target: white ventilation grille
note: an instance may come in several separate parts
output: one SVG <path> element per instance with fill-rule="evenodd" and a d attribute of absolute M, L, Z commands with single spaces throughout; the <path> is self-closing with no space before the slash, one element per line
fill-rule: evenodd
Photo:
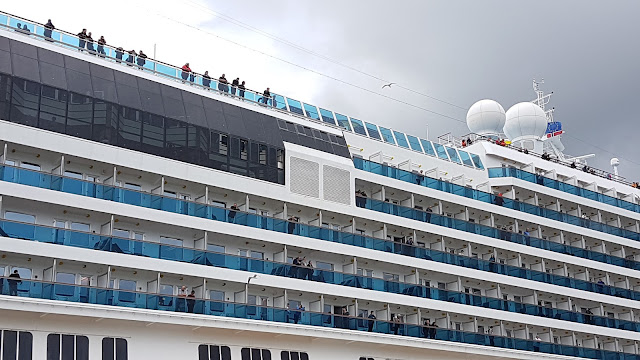
<path fill-rule="evenodd" d="M 343 170 L 332 166 L 324 165 L 323 168 L 323 194 L 325 200 L 350 205 L 350 175 L 349 171 Z"/>
<path fill-rule="evenodd" d="M 297 194 L 318 198 L 320 197 L 319 192 L 319 164 L 315 162 L 291 156 L 290 161 L 290 191 Z"/>

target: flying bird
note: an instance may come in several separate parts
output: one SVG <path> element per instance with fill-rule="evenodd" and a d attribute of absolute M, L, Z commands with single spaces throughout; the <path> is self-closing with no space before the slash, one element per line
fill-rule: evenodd
<path fill-rule="evenodd" d="M 385 87 L 389 87 L 389 88 L 396 83 L 391 82 L 391 83 L 383 85 L 382 88 L 383 90 Z"/>

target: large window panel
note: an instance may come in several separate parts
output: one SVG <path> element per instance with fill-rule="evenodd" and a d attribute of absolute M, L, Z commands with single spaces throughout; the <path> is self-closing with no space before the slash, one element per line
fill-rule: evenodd
<path fill-rule="evenodd" d="M 118 146 L 133 150 L 141 150 L 142 117 L 142 112 L 138 110 L 123 106 L 120 113 L 118 127 Z"/>
<path fill-rule="evenodd" d="M 9 117 L 11 98 L 11 79 L 8 75 L 0 74 L 0 119 L 9 121 Z"/>
<path fill-rule="evenodd" d="M 209 161 L 208 166 L 216 169 L 226 171 L 228 167 L 228 136 L 224 134 L 213 131 L 211 133 L 210 140 Z"/>
<path fill-rule="evenodd" d="M 74 93 L 69 93 L 69 98 L 67 112 L 66 134 L 86 139 L 91 139 L 92 129 L 93 107 L 93 103 L 92 98 Z"/>
<path fill-rule="evenodd" d="M 165 156 L 178 160 L 182 159 L 187 146 L 187 123 L 167 118 L 165 120 Z"/>
<path fill-rule="evenodd" d="M 67 106 L 67 99 L 68 95 L 66 91 L 45 85 L 41 85 L 40 107 L 39 118 L 39 127 L 43 129 L 54 131 L 60 133 L 65 133 Z"/>
<path fill-rule="evenodd" d="M 165 150 L 164 133 L 164 118 L 155 114 L 143 113 L 142 128 L 142 133 L 141 150 L 147 153 L 159 156 L 163 155 Z"/>
<path fill-rule="evenodd" d="M 206 166 L 208 161 L 207 160 L 209 152 L 209 130 L 205 128 L 198 126 L 193 125 L 189 125 L 188 132 L 188 158 L 191 163 L 197 164 L 201 165 Z"/>
<path fill-rule="evenodd" d="M 92 128 L 93 134 L 92 139 L 99 142 L 116 145 L 119 110 L 119 106 L 111 103 L 98 100 L 94 100 L 94 113 L 93 130 Z"/>
<path fill-rule="evenodd" d="M 247 175 L 248 157 L 248 141 L 245 139 L 237 138 L 233 136 L 229 137 L 230 143 L 229 150 L 230 148 L 229 165 L 229 171 L 241 175 Z"/>
<path fill-rule="evenodd" d="M 34 82 L 13 77 L 11 109 L 9 120 L 13 122 L 30 126 L 37 126 L 37 118 L 39 103 L 40 85 Z"/>

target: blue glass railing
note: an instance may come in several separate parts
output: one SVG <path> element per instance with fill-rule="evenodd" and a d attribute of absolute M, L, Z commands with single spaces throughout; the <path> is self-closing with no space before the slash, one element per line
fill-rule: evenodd
<path fill-rule="evenodd" d="M 634 212 L 640 213 L 640 205 L 596 192 L 573 185 L 515 168 L 502 167 L 500 168 L 488 168 L 489 178 L 512 177 L 516 178 L 564 192 L 617 207 Z"/>
<path fill-rule="evenodd" d="M 219 301 L 199 298 L 188 298 L 169 295 L 103 288 L 79 286 L 79 285 L 23 280 L 18 284 L 11 285 L 11 278 L 0 277 L 0 281 L 9 283 L 0 292 L 5 296 L 13 293 L 21 297 L 79 303 L 184 313 L 284 323 L 293 323 L 303 325 L 367 332 L 371 326 L 371 332 L 418 338 L 423 338 L 494 347 L 603 360 L 640 360 L 640 356 L 632 354 L 536 341 L 485 334 L 380 320 L 370 320 L 365 318 L 307 311 Z"/>
<path fill-rule="evenodd" d="M 523 303 L 418 285 L 306 267 L 302 267 L 284 263 L 177 246 L 94 234 L 38 225 L 2 220 L 0 224 L 0 228 L 10 237 L 62 245 L 175 261 L 267 274 L 372 290 L 406 295 L 524 314 L 625 330 L 640 332 L 640 323 L 616 319 Z M 439 255 L 444 256 L 446 252 Z"/>
<path fill-rule="evenodd" d="M 520 234 L 515 234 L 502 230 L 462 220 L 409 208 L 378 200 L 367 198 L 359 198 L 361 207 L 375 211 L 458 230 L 505 240 L 517 242 L 528 245 L 534 239 Z M 473 258 L 466 258 L 464 266 L 495 272 L 510 276 L 588 291 L 635 300 L 640 300 L 640 292 L 572 278 L 518 267 L 500 264 Z M 435 257 L 433 260 L 439 261 Z"/>
<path fill-rule="evenodd" d="M 413 173 L 408 171 L 399 169 L 359 158 L 353 158 L 354 166 L 358 169 L 392 178 L 430 188 L 465 197 L 486 203 L 497 204 L 495 195 L 463 186 Z M 602 223 L 561 212 L 506 198 L 502 198 L 503 203 L 501 206 L 507 208 L 578 226 L 637 241 L 640 241 L 640 233 Z M 502 168 L 489 169 L 489 177 L 496 177 L 497 170 L 501 170 Z"/>
<path fill-rule="evenodd" d="M 492 271 L 491 262 L 444 253 L 435 250 L 412 246 L 386 240 L 323 228 L 269 217 L 221 208 L 214 206 L 106 185 L 5 165 L 0 167 L 0 180 L 15 183 L 101 199 L 147 208 L 231 223 L 273 231 L 383 251 L 487 271 Z M 428 221 L 434 224 L 507 240 L 520 241 L 525 244 L 533 244 L 528 237 L 465 221 L 435 215 L 421 211 L 402 207 L 369 199 L 357 198 L 357 201 L 366 200 L 363 206 L 370 209 L 422 221 Z M 627 298 L 640 299 L 640 294 L 636 298 L 635 292 L 599 284 L 587 283 L 594 286 L 574 285 L 575 279 L 560 277 L 554 274 L 554 278 L 561 278 L 566 280 L 556 282 L 565 286 Z M 522 277 L 519 272 L 528 270 L 515 267 L 511 270 L 502 272 L 507 275 Z M 529 276 L 532 280 L 548 282 L 544 276 Z"/>

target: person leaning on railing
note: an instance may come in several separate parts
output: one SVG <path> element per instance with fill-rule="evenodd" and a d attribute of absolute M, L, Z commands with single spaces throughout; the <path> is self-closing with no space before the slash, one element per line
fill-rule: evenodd
<path fill-rule="evenodd" d="M 104 36 L 101 36 L 97 43 L 98 43 L 97 49 L 97 53 L 98 51 L 100 57 L 105 57 L 106 53 L 104 49 L 105 44 L 106 46 L 106 41 L 104 38 Z"/>
<path fill-rule="evenodd" d="M 87 31 L 86 28 L 83 28 L 81 32 L 77 34 L 77 36 L 79 39 L 79 44 L 78 46 L 82 51 L 85 47 L 86 42 L 85 40 L 87 35 Z"/>
<path fill-rule="evenodd" d="M 45 31 L 44 29 L 44 33 L 45 39 L 46 37 L 48 41 L 52 41 L 52 31 L 55 30 L 55 26 L 52 23 L 51 19 L 48 19 L 48 22 L 44 25 Z"/>

